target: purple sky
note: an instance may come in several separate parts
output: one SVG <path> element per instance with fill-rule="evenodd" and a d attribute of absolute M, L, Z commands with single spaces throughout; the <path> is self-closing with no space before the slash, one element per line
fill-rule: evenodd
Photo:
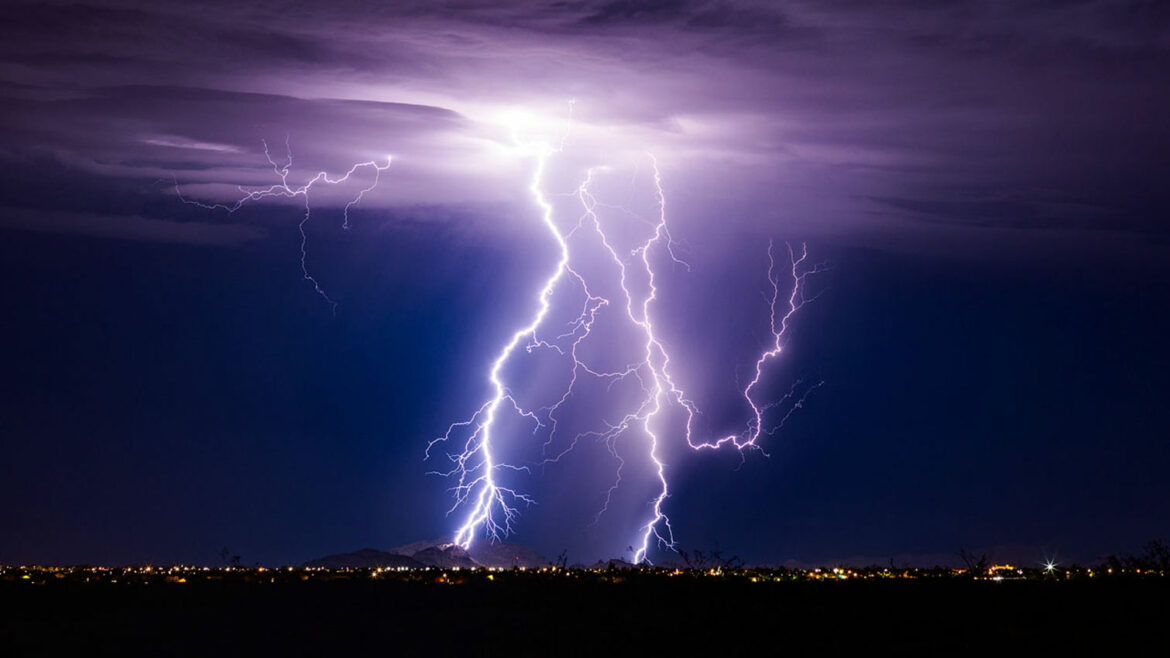
<path fill-rule="evenodd" d="M 814 258 L 832 263 L 824 298 L 797 319 L 790 360 L 770 386 L 806 376 L 828 382 L 768 460 L 677 461 L 674 513 L 692 548 L 724 541 L 755 561 L 818 560 L 847 555 L 941 555 L 964 545 L 1058 546 L 1085 559 L 1157 536 L 1165 529 L 1166 396 L 1170 214 L 1170 6 L 1157 2 L 687 2 L 154 2 L 8 3 L 0 17 L 0 232 L 13 311 L 4 332 L 22 351 L 8 380 L 25 383 L 8 396 L 12 460 L 0 503 L 22 510 L 0 518 L 13 531 L 0 559 L 209 559 L 222 541 L 267 561 L 293 561 L 368 544 L 384 547 L 450 531 L 442 483 L 424 477 L 424 441 L 479 404 L 485 362 L 531 308 L 533 287 L 553 259 L 527 188 L 533 160 L 517 156 L 508 130 L 518 122 L 527 137 L 554 140 L 572 126 L 547 182 L 550 194 L 571 192 L 591 165 L 614 165 L 599 189 L 616 198 L 627 175 L 632 201 L 651 213 L 645 153 L 657 156 L 674 234 L 694 270 L 665 272 L 660 311 L 681 372 L 717 425 L 742 420 L 733 398 L 767 334 L 763 302 L 766 239 L 808 241 Z M 296 158 L 291 182 L 393 155 L 392 167 L 354 214 L 355 231 L 339 237 L 337 209 L 370 179 L 314 194 L 308 263 L 343 304 L 336 320 L 300 278 L 296 208 L 276 202 L 232 215 L 182 205 L 174 193 L 217 202 L 275 182 L 261 143 L 282 154 L 286 138 Z M 613 471 L 589 467 L 546 476 L 524 540 L 553 555 L 566 545 L 589 559 L 621 553 L 645 495 L 592 535 L 579 530 Z M 133 508 L 151 540 L 86 525 Z M 187 513 L 214 546 L 198 546 L 178 526 L 152 525 L 161 510 Z M 172 459 L 194 445 L 215 455 L 178 473 Z M 157 474 L 149 489 L 126 484 L 141 471 Z M 598 345 L 598 358 L 622 359 L 620 349 Z M 83 455 L 62 467 L 55 455 Z"/>

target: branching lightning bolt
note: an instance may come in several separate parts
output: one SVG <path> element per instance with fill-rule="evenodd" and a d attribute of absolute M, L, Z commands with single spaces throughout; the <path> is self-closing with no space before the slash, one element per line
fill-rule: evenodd
<path fill-rule="evenodd" d="M 367 168 L 373 170 L 373 181 L 361 190 L 343 206 L 343 228 L 349 229 L 349 211 L 362 202 L 363 197 L 379 184 L 382 173 L 391 166 L 392 156 L 387 156 L 384 163 L 373 160 L 354 164 L 343 175 L 334 178 L 324 171 L 318 172 L 302 185 L 296 187 L 289 182 L 290 172 L 293 165 L 293 157 L 290 142 L 286 139 L 286 158 L 279 164 L 272 156 L 266 141 L 262 141 L 265 157 L 280 182 L 264 188 L 250 190 L 237 186 L 243 196 L 231 203 L 207 203 L 185 197 L 182 193 L 177 178 L 174 182 L 176 195 L 182 202 L 203 208 L 224 210 L 229 214 L 234 213 L 250 202 L 271 198 L 294 198 L 301 197 L 304 201 L 304 213 L 298 224 L 300 239 L 300 264 L 303 278 L 312 284 L 316 293 L 328 303 L 335 312 L 338 303 L 329 296 L 309 270 L 307 264 L 307 236 L 305 228 L 311 217 L 312 211 L 309 196 L 310 190 L 317 184 L 339 185 L 346 182 L 359 171 Z"/>
<path fill-rule="evenodd" d="M 427 459 L 438 443 L 458 445 L 458 452 L 447 455 L 452 467 L 437 473 L 455 480 L 449 515 L 460 511 L 462 518 L 453 541 L 467 550 L 480 530 L 493 540 L 511 532 L 521 504 L 534 504 L 534 499 L 503 482 L 502 473 L 530 470 L 528 466 L 505 463 L 497 456 L 501 416 L 512 412 L 534 424 L 534 433 L 546 429 L 544 464 L 558 461 L 588 437 L 604 442 L 617 464 L 614 480 L 606 491 L 598 517 L 606 511 L 621 483 L 626 462 L 616 444 L 630 432 L 644 437 L 645 454 L 654 472 L 654 493 L 647 502 L 649 515 L 636 531 L 632 558 L 635 563 L 649 562 L 648 553 L 654 546 L 675 549 L 674 531 L 664 508 L 670 493 L 666 463 L 663 458 L 665 414 L 674 409 L 683 413 L 685 445 L 695 451 L 727 447 L 760 450 L 761 435 L 776 432 L 822 382 L 806 386 L 800 379 L 777 401 L 760 401 L 767 365 L 781 355 L 793 316 L 816 297 L 807 295 L 806 279 L 827 269 L 823 264 L 808 265 L 808 247 L 802 243 L 798 251 L 788 245 L 791 293 L 783 299 L 773 244 L 769 243 L 770 341 L 755 362 L 754 375 L 740 393 L 752 413 L 743 431 L 707 440 L 696 440 L 695 422 L 700 413 L 671 372 L 672 358 L 656 326 L 652 311 L 659 294 L 655 262 L 668 260 L 670 265 L 690 266 L 677 256 L 667 220 L 667 204 L 658 160 L 648 153 L 657 215 L 652 221 L 624 207 L 601 204 L 591 190 L 597 174 L 608 167 L 591 167 L 574 193 L 582 212 L 572 229 L 562 232 L 543 186 L 549 159 L 564 151 L 568 128 L 557 145 L 521 141 L 513 124 L 512 142 L 535 160 L 528 189 L 557 248 L 557 262 L 536 294 L 536 308 L 525 324 L 513 331 L 487 370 L 490 397 L 467 419 L 449 425 L 445 433 L 427 444 Z M 184 197 L 175 179 L 175 192 L 183 203 L 234 213 L 248 203 L 270 198 L 303 198 L 305 211 L 299 222 L 301 274 L 335 311 L 337 305 L 308 270 L 306 226 L 313 214 L 308 193 L 318 184 L 339 185 L 367 168 L 373 172 L 372 181 L 344 204 L 342 228 L 350 228 L 349 211 L 377 186 L 392 160 L 358 162 L 337 178 L 321 170 L 300 186 L 289 183 L 293 154 L 286 139 L 286 158 L 278 163 L 264 142 L 264 155 L 280 182 L 258 189 L 239 188 L 242 196 L 230 203 L 208 203 Z M 572 398 L 583 375 L 610 383 L 634 380 L 641 394 L 616 421 L 602 419 L 602 427 L 576 434 L 563 449 L 547 454 L 557 435 L 558 412 Z M 559 399 L 545 408 L 527 409 L 516 399 L 504 376 L 505 367 L 522 350 L 551 350 L 571 361 L 571 374 Z M 640 334 L 640 358 L 614 371 L 590 366 L 579 356 L 578 349 L 590 336 L 599 313 L 610 305 L 622 309 L 627 320 Z M 592 291 L 586 278 L 573 267 L 571 240 L 579 234 L 597 237 L 617 271 L 621 299 L 616 303 Z M 552 308 L 554 293 L 565 283 L 581 288 L 580 313 L 561 334 L 543 339 L 540 334 Z M 598 209 L 615 209 L 646 224 L 653 232 L 624 253 L 604 229 Z M 767 425 L 771 411 L 789 405 L 780 418 Z M 635 269 L 645 284 L 636 287 L 629 279 Z"/>
<path fill-rule="evenodd" d="M 604 513 L 621 482 L 625 462 L 617 450 L 617 440 L 633 429 L 645 438 L 646 454 L 654 471 L 656 492 L 647 503 L 651 513 L 636 533 L 633 561 L 646 562 L 653 543 L 674 549 L 674 532 L 663 506 L 670 494 L 666 465 L 661 456 L 660 418 L 670 408 L 681 408 L 686 418 L 685 441 L 694 450 L 730 445 L 740 450 L 758 445 L 768 411 L 792 399 L 800 382 L 781 400 L 764 404 L 757 402 L 757 389 L 764 376 L 765 365 L 780 354 L 791 317 L 808 301 L 804 285 L 806 277 L 824 270 L 804 267 L 808 249 L 802 244 L 799 256 L 789 247 L 793 287 L 782 315 L 780 288 L 772 246 L 768 246 L 772 343 L 756 362 L 755 376 L 742 392 L 753 416 L 744 432 L 709 441 L 695 441 L 692 428 L 698 412 L 672 374 L 670 353 L 656 330 L 652 310 L 658 296 L 656 259 L 669 259 L 671 264 L 687 265 L 676 255 L 667 220 L 666 200 L 657 159 L 648 154 L 658 214 L 651 222 L 624 208 L 616 207 L 652 227 L 652 233 L 623 255 L 603 227 L 597 211 L 601 205 L 590 190 L 597 174 L 607 167 L 590 168 L 575 193 L 583 212 L 576 225 L 566 233 L 561 231 L 553 216 L 553 208 L 541 188 L 548 158 L 564 149 L 560 148 L 541 147 L 529 189 L 541 211 L 542 221 L 558 244 L 559 260 L 537 295 L 537 309 L 527 324 L 514 332 L 489 369 L 488 378 L 494 395 L 468 419 L 451 425 L 445 434 L 428 444 L 427 456 L 437 443 L 463 439 L 461 452 L 449 455 L 454 467 L 439 474 L 454 478 L 455 501 L 448 513 L 467 508 L 454 542 L 468 549 L 480 527 L 493 540 L 511 531 L 519 503 L 531 504 L 533 499 L 501 484 L 496 474 L 504 470 L 529 470 L 525 467 L 499 463 L 491 453 L 500 411 L 508 408 L 549 432 L 543 447 L 548 450 L 557 432 L 557 412 L 572 396 L 581 375 L 616 382 L 634 378 L 643 394 L 618 421 L 603 421 L 603 427 L 577 434 L 565 447 L 543 461 L 556 463 L 587 437 L 603 441 L 617 462 L 615 479 L 607 491 L 599 515 Z M 580 231 L 594 231 L 616 268 L 622 297 L 619 304 L 628 320 L 643 336 L 641 359 L 613 372 L 592 367 L 579 357 L 577 348 L 590 334 L 599 311 L 614 302 L 591 292 L 585 279 L 573 269 L 570 239 Z M 522 345 L 527 350 L 549 348 L 570 359 L 572 367 L 565 391 L 555 403 L 543 409 L 527 410 L 513 397 L 501 374 L 505 365 Z M 585 295 L 581 313 L 566 332 L 547 342 L 536 335 L 547 317 L 555 288 L 566 278 L 577 282 Z M 805 390 L 776 426 L 781 425 L 819 383 Z M 646 284 L 637 290 L 630 281 L 631 267 L 638 269 Z"/>
<path fill-rule="evenodd" d="M 537 310 L 527 324 L 516 330 L 498 354 L 490 368 L 488 378 L 494 395 L 468 420 L 452 424 L 444 435 L 428 443 L 427 458 L 436 443 L 453 440 L 455 432 L 468 431 L 461 453 L 449 455 L 454 467 L 441 475 L 456 478 L 455 502 L 448 513 L 452 513 L 467 504 L 470 508 L 453 541 L 465 549 L 470 547 L 477 529 L 481 527 L 493 538 L 510 533 L 517 503 L 532 503 L 533 499 L 499 483 L 497 476 L 499 470 L 526 470 L 526 467 L 497 462 L 492 452 L 492 441 L 498 415 L 505 403 L 522 416 L 529 418 L 540 427 L 542 423 L 535 413 L 522 408 L 510 392 L 502 377 L 502 369 L 522 344 L 528 352 L 538 347 L 556 347 L 538 338 L 537 331 L 550 311 L 553 292 L 558 283 L 567 275 L 571 275 L 584 286 L 584 279 L 570 268 L 570 252 L 567 239 L 554 220 L 553 207 L 543 194 L 542 183 L 548 159 L 563 148 L 564 140 L 555 148 L 546 143 L 529 144 L 521 142 L 514 128 L 513 139 L 517 146 L 536 154 L 536 165 L 528 188 L 541 212 L 542 221 L 559 247 L 559 260 L 537 295 Z M 586 289 L 589 300 L 578 324 L 590 323 L 600 299 L 589 295 Z"/>
<path fill-rule="evenodd" d="M 667 221 L 665 195 L 657 160 L 651 155 L 654 189 L 659 212 L 652 236 L 635 248 L 631 255 L 639 260 L 647 278 L 647 291 L 641 298 L 640 311 L 636 311 L 635 296 L 628 283 L 626 262 L 606 237 L 595 212 L 598 203 L 589 190 L 593 175 L 592 169 L 578 192 L 581 203 L 619 271 L 627 316 L 643 333 L 645 341 L 644 361 L 622 373 L 605 373 L 609 376 L 635 374 L 642 370 L 648 372 L 650 383 L 642 388 L 648 394 L 638 409 L 601 434 L 611 442 L 634 422 L 638 422 L 648 440 L 648 453 L 660 486 L 658 493 L 651 501 L 651 516 L 639 530 L 633 556 L 635 564 L 645 561 L 653 540 L 668 548 L 674 548 L 674 532 L 662 507 L 670 493 L 664 465 L 659 455 L 660 436 L 652 424 L 668 404 L 682 408 L 686 416 L 685 434 L 688 445 L 694 449 L 717 448 L 729 443 L 740 450 L 749 447 L 757 447 L 767 411 L 783 404 L 795 394 L 798 381 L 789 394 L 776 401 L 760 406 L 752 394 L 762 380 L 765 363 L 780 355 L 790 320 L 801 307 L 813 299 L 806 297 L 805 278 L 825 270 L 823 265 L 801 270 L 807 258 L 807 245 L 801 244 L 801 253 L 798 258 L 789 245 L 792 280 L 792 290 L 784 313 L 777 324 L 777 311 L 780 295 L 772 244 L 769 244 L 769 279 L 772 289 L 770 315 L 772 346 L 757 359 L 754 378 L 743 391 L 743 397 L 754 414 L 745 433 L 725 436 L 714 441 L 695 442 L 693 428 L 698 409 L 687 397 L 670 372 L 671 357 L 655 329 L 651 314 L 651 306 L 658 294 L 650 251 L 657 246 L 674 263 L 686 264 L 675 255 Z M 819 382 L 806 390 L 770 432 L 780 428 L 794 410 L 800 407 L 811 392 L 820 386 Z M 607 493 L 606 505 L 620 480 L 620 469 L 617 480 Z"/>
<path fill-rule="evenodd" d="M 599 435 L 609 443 L 615 456 L 614 441 L 635 423 L 639 425 L 648 442 L 648 456 L 653 466 L 659 487 L 658 492 L 650 502 L 652 516 L 640 529 L 633 561 L 644 561 L 652 537 L 667 546 L 674 547 L 673 531 L 662 507 L 669 493 L 666 468 L 659 455 L 659 438 L 653 422 L 671 399 L 683 399 L 668 370 L 669 355 L 655 333 L 649 309 L 657 294 L 655 270 L 650 261 L 652 248 L 660 245 L 673 262 L 682 263 L 675 255 L 666 221 L 665 202 L 657 160 L 651 155 L 655 192 L 660 212 L 652 235 L 633 249 L 629 256 L 637 259 L 646 272 L 648 290 L 637 305 L 628 280 L 628 261 L 621 256 L 603 229 L 596 212 L 598 202 L 589 190 L 596 170 L 590 169 L 578 192 L 578 197 L 586 215 L 617 268 L 628 319 L 642 331 L 645 341 L 642 361 L 631 365 L 621 372 L 601 374 L 608 377 L 637 376 L 646 396 L 635 409 L 615 424 L 611 424 Z M 604 512 L 620 481 L 622 462 L 619 456 L 619 468 L 615 482 L 606 493 Z"/>
<path fill-rule="evenodd" d="M 775 272 L 776 266 L 773 245 L 770 240 L 768 252 L 769 262 L 768 277 L 772 290 L 770 305 L 770 318 L 772 342 L 769 348 L 760 354 L 755 364 L 754 376 L 742 391 L 742 396 L 751 409 L 753 414 L 744 433 L 726 435 L 712 441 L 697 442 L 692 438 L 690 418 L 688 418 L 687 440 L 691 447 L 697 449 L 718 448 L 728 444 L 741 451 L 747 448 L 762 449 L 758 443 L 764 429 L 765 413 L 795 398 L 790 410 L 767 432 L 772 433 L 780 429 L 794 410 L 801 408 L 810 393 L 824 384 L 817 382 L 806 388 L 800 396 L 796 397 L 798 387 L 804 382 L 798 380 L 786 395 L 777 400 L 764 404 L 758 403 L 753 394 L 761 383 L 766 364 L 780 355 L 784 348 L 784 340 L 793 316 L 805 305 L 816 299 L 816 295 L 809 297 L 805 283 L 808 277 L 827 271 L 823 262 L 805 268 L 808 257 L 807 245 L 802 242 L 798 256 L 791 245 L 787 245 L 790 265 L 791 291 L 780 316 L 780 286 Z M 689 414 L 695 409 L 692 405 L 686 403 Z"/>

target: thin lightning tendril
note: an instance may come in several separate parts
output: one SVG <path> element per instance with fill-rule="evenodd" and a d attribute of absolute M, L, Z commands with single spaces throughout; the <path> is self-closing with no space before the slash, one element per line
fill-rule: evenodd
<path fill-rule="evenodd" d="M 295 186 L 289 183 L 290 171 L 293 165 L 293 157 L 290 142 L 286 139 L 286 156 L 283 163 L 278 163 L 272 156 L 266 141 L 262 141 L 265 157 L 280 182 L 264 188 L 249 190 L 237 185 L 243 196 L 231 203 L 207 203 L 185 197 L 182 193 L 177 178 L 173 181 L 177 197 L 184 203 L 211 210 L 220 209 L 231 215 L 250 202 L 271 198 L 304 198 L 304 213 L 298 224 L 300 239 L 300 264 L 303 278 L 312 284 L 316 292 L 336 311 L 338 303 L 329 296 L 309 270 L 307 264 L 307 236 L 305 228 L 311 217 L 312 211 L 309 196 L 310 189 L 316 184 L 338 185 L 346 182 L 359 171 L 368 168 L 373 170 L 373 181 L 345 204 L 342 211 L 343 219 L 342 228 L 350 229 L 349 213 L 352 208 L 360 204 L 364 196 L 378 186 L 382 173 L 391 166 L 392 156 L 387 156 L 384 164 L 373 160 L 354 164 L 342 176 L 334 178 L 324 171 L 318 172 L 301 186 Z"/>
<path fill-rule="evenodd" d="M 742 396 L 752 410 L 753 415 L 744 433 L 726 435 L 713 441 L 695 442 L 692 437 L 690 419 L 688 419 L 687 438 L 689 446 L 696 449 L 714 449 L 728 444 L 741 451 L 747 448 L 762 450 L 758 443 L 764 428 L 764 415 L 770 410 L 794 398 L 802 380 L 797 380 L 787 394 L 776 401 L 761 405 L 756 400 L 753 394 L 760 384 L 763 377 L 765 364 L 782 354 L 784 339 L 793 316 L 805 305 L 815 300 L 816 296 L 807 297 L 805 282 L 808 277 L 824 272 L 828 268 L 822 263 L 802 269 L 808 257 L 807 245 L 802 242 L 799 257 L 790 245 L 786 245 L 790 261 L 791 291 L 779 320 L 777 320 L 780 291 L 772 242 L 770 240 L 768 252 L 769 261 L 768 278 L 772 288 L 772 294 L 770 302 L 771 346 L 759 356 L 755 364 L 754 376 L 742 391 Z M 767 431 L 770 435 L 780 429 L 794 410 L 802 407 L 809 394 L 821 386 L 824 382 L 817 382 L 806 389 L 776 425 Z M 688 411 L 692 411 L 694 407 L 688 404 Z"/>
<path fill-rule="evenodd" d="M 573 110 L 570 103 L 570 120 L 558 146 L 521 141 L 514 124 L 511 139 L 523 152 L 535 154 L 535 164 L 528 188 L 558 249 L 558 261 L 537 294 L 537 307 L 527 323 L 513 332 L 487 371 L 492 395 L 466 420 L 452 423 L 443 435 L 427 443 L 426 458 L 437 444 L 462 441 L 460 452 L 447 455 L 452 468 L 433 473 L 454 479 L 454 501 L 447 514 L 467 508 L 453 542 L 468 550 L 480 528 L 492 540 L 511 533 L 520 504 L 535 504 L 533 498 L 501 483 L 500 472 L 530 472 L 530 468 L 501 462 L 493 452 L 500 415 L 511 411 L 534 424 L 533 434 L 547 428 L 543 464 L 555 463 L 574 450 L 582 439 L 591 438 L 603 442 L 617 464 L 614 478 L 594 519 L 595 524 L 606 511 L 621 484 L 626 461 L 618 451 L 618 439 L 634 428 L 646 438 L 646 454 L 654 469 L 655 491 L 648 502 L 651 514 L 636 532 L 633 562 L 647 562 L 652 545 L 675 549 L 674 531 L 663 507 L 670 494 L 660 435 L 663 413 L 679 408 L 685 418 L 684 435 L 688 448 L 698 451 L 730 446 L 742 453 L 747 449 L 761 450 L 760 436 L 776 432 L 823 382 L 804 387 L 799 378 L 782 398 L 761 404 L 758 397 L 767 364 L 781 355 L 792 317 L 816 296 L 807 296 L 806 279 L 827 270 L 823 263 L 809 266 L 807 246 L 802 243 L 798 252 L 787 244 L 792 292 L 782 301 L 773 243 L 768 244 L 771 342 L 755 361 L 754 375 L 741 393 L 752 414 L 744 431 L 705 441 L 696 440 L 694 427 L 699 411 L 670 373 L 671 356 L 657 332 L 651 310 L 658 297 L 656 259 L 666 259 L 689 270 L 689 265 L 677 256 L 667 220 L 666 199 L 657 158 L 648 153 L 658 217 L 652 221 L 620 205 L 601 204 L 591 191 L 596 175 L 608 167 L 591 167 L 573 194 L 583 209 L 577 224 L 564 233 L 558 225 L 542 185 L 550 157 L 563 151 Z M 578 348 L 591 334 L 599 312 L 614 302 L 592 292 L 585 277 L 572 267 L 570 241 L 580 232 L 593 232 L 617 268 L 623 314 L 643 335 L 641 359 L 612 371 L 592 367 L 579 356 Z M 316 184 L 340 185 L 365 168 L 373 171 L 373 180 L 344 204 L 342 228 L 350 229 L 349 214 L 378 184 L 393 160 L 358 162 L 337 178 L 321 170 L 299 187 L 288 182 L 294 158 L 287 138 L 285 160 L 277 163 L 264 141 L 264 155 L 280 183 L 252 190 L 237 186 L 243 196 L 230 203 L 208 203 L 184 197 L 175 178 L 174 191 L 184 204 L 234 213 L 250 202 L 271 198 L 303 198 L 305 211 L 299 222 L 301 272 L 317 293 L 336 311 L 337 304 L 308 270 L 306 226 L 312 215 L 309 193 Z M 582 375 L 608 382 L 608 388 L 633 378 L 643 395 L 618 421 L 602 420 L 602 428 L 579 433 L 551 457 L 547 454 L 557 435 L 558 412 L 572 397 Z M 552 350 L 573 364 L 566 388 L 558 400 L 547 407 L 529 411 L 520 404 L 505 381 L 504 368 L 521 349 L 529 353 L 539 349 Z M 583 295 L 580 313 L 559 336 L 543 340 L 538 333 L 551 311 L 555 289 L 565 281 L 578 285 Z M 598 213 L 601 208 L 623 213 L 653 229 L 650 235 L 623 255 L 605 231 Z M 765 423 L 770 411 L 788 405 L 786 412 L 766 430 Z M 644 290 L 637 290 L 630 282 L 631 266 L 644 278 Z M 639 175 L 637 168 L 629 183 L 632 189 Z"/>

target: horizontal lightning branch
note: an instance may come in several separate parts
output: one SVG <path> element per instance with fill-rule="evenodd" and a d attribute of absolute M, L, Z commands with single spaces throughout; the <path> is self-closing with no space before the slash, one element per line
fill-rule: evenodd
<path fill-rule="evenodd" d="M 368 169 L 373 171 L 373 181 L 360 191 L 343 206 L 343 228 L 350 229 L 349 211 L 361 202 L 364 196 L 378 186 L 382 173 L 390 167 L 392 158 L 388 155 L 384 163 L 373 161 L 360 162 L 353 165 L 341 176 L 332 177 L 325 171 L 318 172 L 306 182 L 298 186 L 289 182 L 290 172 L 293 165 L 293 157 L 290 142 L 286 139 L 286 156 L 282 164 L 275 161 L 270 152 L 267 142 L 262 142 L 266 159 L 280 182 L 267 187 L 249 190 L 238 186 L 242 196 L 230 203 L 207 203 L 185 197 L 182 193 L 177 178 L 174 182 L 175 193 L 183 203 L 207 209 L 224 210 L 230 215 L 249 203 L 271 198 L 302 198 L 304 203 L 304 212 L 298 224 L 300 239 L 300 264 L 303 278 L 312 284 L 316 292 L 336 311 L 337 304 L 324 290 L 315 277 L 311 275 L 307 266 L 307 237 L 305 228 L 311 217 L 312 211 L 308 192 L 318 184 L 337 185 L 347 182 L 361 170 Z"/>

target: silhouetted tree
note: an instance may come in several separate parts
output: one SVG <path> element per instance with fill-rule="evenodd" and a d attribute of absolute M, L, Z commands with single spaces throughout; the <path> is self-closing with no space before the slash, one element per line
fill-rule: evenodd
<path fill-rule="evenodd" d="M 986 554 L 982 554 L 976 559 L 974 554 L 970 553 L 961 547 L 959 550 L 959 556 L 966 567 L 970 576 L 974 577 L 978 575 L 985 574 L 988 568 L 988 562 Z"/>
<path fill-rule="evenodd" d="M 1147 544 L 1145 553 L 1142 558 L 1146 569 L 1152 569 L 1164 572 L 1170 571 L 1170 548 L 1164 543 L 1159 540 L 1152 540 Z"/>
<path fill-rule="evenodd" d="M 228 547 L 224 546 L 218 554 L 226 566 L 239 567 L 241 563 L 241 556 L 237 554 L 233 554 Z"/>
<path fill-rule="evenodd" d="M 1146 545 L 1144 553 L 1135 556 L 1128 554 L 1122 556 L 1110 555 L 1107 559 L 1107 566 L 1118 571 L 1132 570 L 1170 572 L 1170 548 L 1160 540 L 1152 540 Z"/>
<path fill-rule="evenodd" d="M 698 570 L 706 570 L 714 568 L 727 569 L 737 569 L 743 566 L 743 560 L 736 555 L 725 559 L 721 550 L 717 549 L 707 552 L 696 549 L 690 553 L 683 549 L 678 549 L 679 554 L 688 568 Z"/>

